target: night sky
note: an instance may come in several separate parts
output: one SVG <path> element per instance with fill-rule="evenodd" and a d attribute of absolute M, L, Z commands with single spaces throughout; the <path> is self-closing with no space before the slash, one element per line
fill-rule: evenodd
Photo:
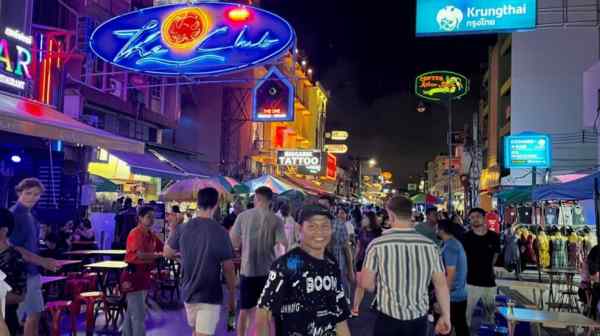
<path fill-rule="evenodd" d="M 495 42 L 495 35 L 464 36 L 448 38 L 415 38 L 415 0 L 388 1 L 278 0 L 262 0 L 261 5 L 289 20 L 294 27 L 298 36 L 298 46 L 302 55 L 307 57 L 316 77 L 332 95 L 329 103 L 327 129 L 344 129 L 350 131 L 349 146 L 351 155 L 377 158 L 382 167 L 393 172 L 397 187 L 405 188 L 408 181 L 417 181 L 424 170 L 425 163 L 439 153 L 447 152 L 445 137 L 448 125 L 447 114 L 442 107 L 426 103 L 428 110 L 424 113 L 416 113 L 417 99 L 414 95 L 414 79 L 417 74 L 425 71 L 445 69 L 460 72 L 472 79 L 470 95 L 454 104 L 454 128 L 463 127 L 477 107 L 481 74 L 487 59 L 488 48 Z"/>

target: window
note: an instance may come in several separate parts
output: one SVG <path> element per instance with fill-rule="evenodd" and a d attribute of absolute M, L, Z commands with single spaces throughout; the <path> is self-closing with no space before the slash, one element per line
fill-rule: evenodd
<path fill-rule="evenodd" d="M 122 136 L 128 137 L 130 136 L 129 131 L 129 120 L 125 119 L 119 119 L 119 134 Z"/>
<path fill-rule="evenodd" d="M 150 98 L 150 109 L 154 112 L 162 114 L 161 108 L 162 88 L 163 88 L 162 83 L 162 78 L 150 77 L 149 80 L 150 88 L 149 86 Z"/>
<path fill-rule="evenodd" d="M 102 149 L 100 149 L 96 151 L 96 157 L 94 161 L 94 162 L 107 163 L 109 162 L 109 154 L 106 150 Z"/>

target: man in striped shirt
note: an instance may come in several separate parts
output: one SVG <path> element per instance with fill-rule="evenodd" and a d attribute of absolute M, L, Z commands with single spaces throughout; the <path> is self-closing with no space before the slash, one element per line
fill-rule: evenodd
<path fill-rule="evenodd" d="M 369 291 L 377 291 L 373 306 L 378 312 L 373 334 L 378 336 L 397 335 L 426 335 L 427 327 L 427 315 L 429 307 L 428 288 L 429 284 L 433 281 L 437 299 L 441 309 L 441 315 L 435 327 L 437 334 L 447 334 L 451 332 L 449 294 L 445 274 L 438 247 L 428 238 L 416 232 L 411 221 L 411 213 L 412 205 L 410 200 L 404 197 L 397 196 L 390 199 L 386 204 L 391 223 L 391 229 L 384 232 L 382 236 L 372 241 L 367 250 L 366 257 L 359 279 L 359 285 Z"/>

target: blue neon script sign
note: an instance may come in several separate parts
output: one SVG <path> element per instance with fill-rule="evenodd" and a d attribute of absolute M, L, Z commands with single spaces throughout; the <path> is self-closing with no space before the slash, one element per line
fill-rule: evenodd
<path fill-rule="evenodd" d="M 531 133 L 520 133 L 522 134 L 508 136 L 504 138 L 504 163 L 506 168 L 530 168 L 534 167 L 541 168 L 550 168 L 552 164 L 551 144 L 551 140 L 549 136 L 545 134 Z"/>
<path fill-rule="evenodd" d="M 417 36 L 438 35 L 448 35 L 513 31 L 534 29 L 536 25 L 536 0 L 417 0 L 417 21 L 416 32 Z"/>
<path fill-rule="evenodd" d="M 100 25 L 91 35 L 90 44 L 92 51 L 103 60 L 125 69 L 147 73 L 163 75 L 214 75 L 237 71 L 263 63 L 280 56 L 292 47 L 295 39 L 295 33 L 290 24 L 279 16 L 254 7 L 220 2 L 204 2 L 193 4 L 179 4 L 148 8 L 128 13 L 109 20 Z"/>

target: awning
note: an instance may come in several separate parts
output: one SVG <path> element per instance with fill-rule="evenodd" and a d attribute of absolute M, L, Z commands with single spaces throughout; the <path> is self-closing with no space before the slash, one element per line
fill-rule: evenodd
<path fill-rule="evenodd" d="M 0 93 L 0 130 L 30 136 L 64 141 L 69 143 L 86 145 L 94 147 L 101 147 L 106 149 L 137 153 L 144 153 L 144 143 L 115 135 L 80 122 L 46 105 L 19 97 Z"/>
<path fill-rule="evenodd" d="M 150 150 L 157 153 L 158 155 L 163 157 L 173 165 L 179 168 L 187 174 L 187 175 L 196 177 L 205 178 L 216 175 L 218 173 L 211 170 L 207 163 L 199 160 L 196 160 L 187 155 L 177 153 L 172 151 L 160 149 L 153 148 Z"/>
<path fill-rule="evenodd" d="M 111 151 L 110 154 L 127 163 L 132 173 L 142 175 L 146 175 L 156 177 L 164 177 L 176 179 L 186 178 L 184 173 L 172 167 L 167 162 L 162 162 L 151 153 L 138 154 L 136 153 L 130 153 L 118 151 Z"/>
<path fill-rule="evenodd" d="M 331 193 L 326 190 L 322 188 L 321 188 L 312 182 L 308 180 L 293 177 L 289 176 L 284 176 L 285 179 L 298 186 L 310 194 L 321 196 L 319 195 L 332 195 L 332 193 Z"/>
<path fill-rule="evenodd" d="M 89 179 L 90 177 L 90 182 L 96 186 L 96 192 L 117 192 L 119 191 L 119 187 L 118 185 L 103 177 L 98 175 L 90 174 Z"/>

